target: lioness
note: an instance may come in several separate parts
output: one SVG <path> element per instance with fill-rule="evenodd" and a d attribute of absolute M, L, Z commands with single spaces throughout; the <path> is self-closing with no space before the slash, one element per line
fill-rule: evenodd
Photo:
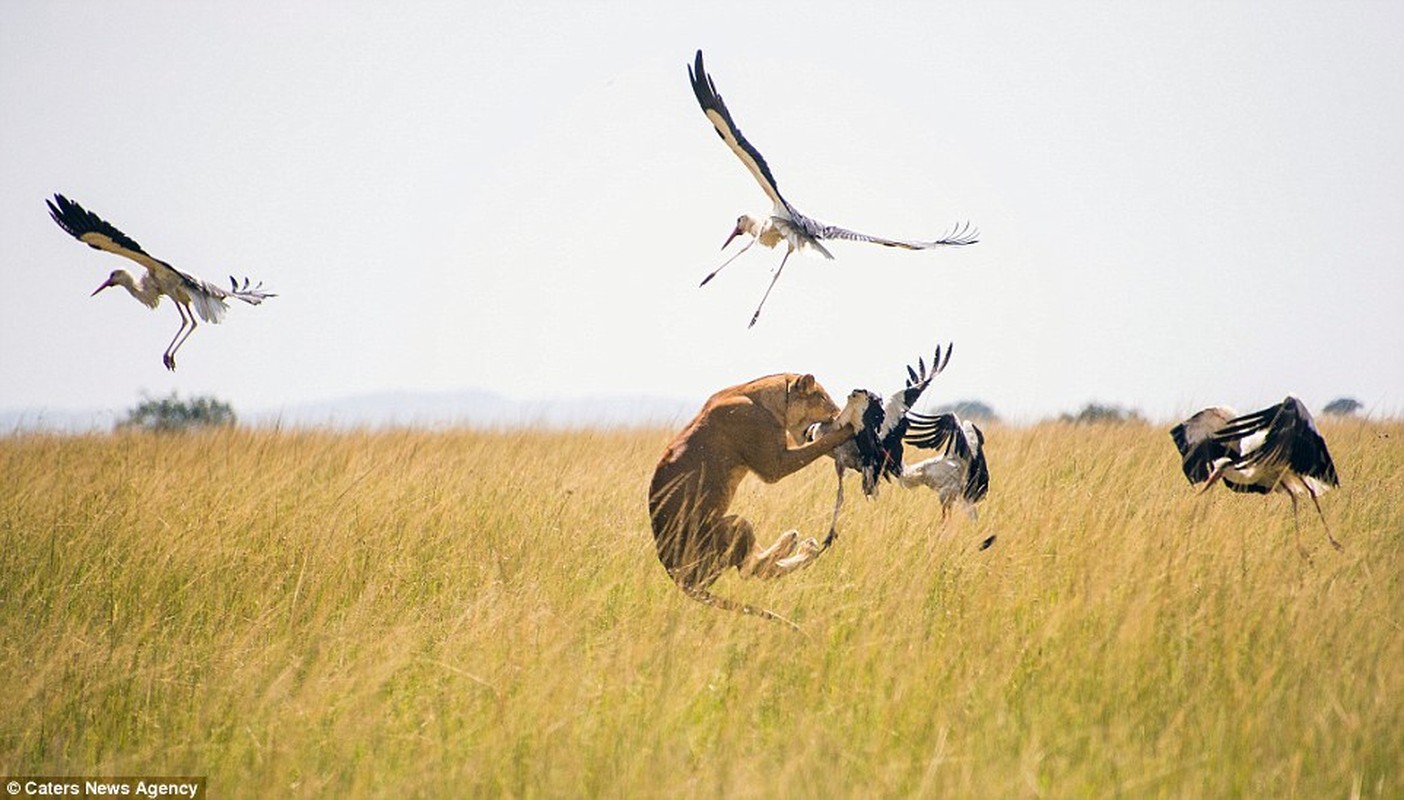
<path fill-rule="evenodd" d="M 649 508 L 658 556 L 671 577 L 688 595 L 705 603 L 783 621 L 778 615 L 711 595 L 707 590 L 726 568 L 735 566 L 743 577 L 775 578 L 809 564 L 822 549 L 813 537 L 800 541 L 796 530 L 785 533 L 770 547 L 759 551 L 751 524 L 739 516 L 726 513 L 743 478 L 750 471 L 769 484 L 790 475 L 854 437 L 853 425 L 840 426 L 804 445 L 806 430 L 815 423 L 833 421 L 840 410 L 812 375 L 787 373 L 763 377 L 716 392 L 666 448 L 650 483 Z"/>

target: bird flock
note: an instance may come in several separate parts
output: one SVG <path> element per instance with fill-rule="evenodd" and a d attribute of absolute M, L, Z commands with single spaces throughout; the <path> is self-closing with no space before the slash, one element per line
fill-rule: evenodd
<path fill-rule="evenodd" d="M 886 400 L 866 389 L 854 389 L 843 417 L 810 428 L 811 441 L 841 425 L 853 425 L 857 436 L 832 452 L 839 485 L 825 548 L 835 542 L 846 471 L 860 472 L 864 496 L 876 498 L 881 483 L 895 480 L 902 488 L 928 487 L 938 495 L 943 521 L 954 506 L 963 509 L 971 520 L 978 520 L 976 506 L 988 493 L 990 481 L 983 430 L 953 413 L 928 415 L 913 411 L 918 400 L 949 363 L 953 347 L 937 348 L 929 367 L 923 358 L 907 370 L 905 385 Z M 1192 485 L 1203 484 L 1200 494 L 1219 482 L 1236 493 L 1286 494 L 1291 501 L 1299 551 L 1308 558 L 1296 516 L 1300 498 L 1311 499 L 1333 548 L 1343 548 L 1331 532 L 1317 498 L 1340 482 L 1325 441 L 1304 403 L 1290 395 L 1280 403 L 1242 416 L 1226 406 L 1207 407 L 1175 426 L 1169 433 L 1181 456 L 1183 473 Z M 784 244 L 786 250 L 748 324 L 753 327 L 792 253 L 808 250 L 833 260 L 824 240 L 848 240 L 910 250 L 968 246 L 979 242 L 979 231 L 968 222 L 958 222 L 934 240 L 889 239 L 823 223 L 805 215 L 784 197 L 766 160 L 742 133 L 705 68 L 701 49 L 686 71 L 698 105 L 718 135 L 756 180 L 773 205 L 768 215 L 741 214 L 723 244 L 723 251 L 744 234 L 750 240 L 701 281 L 702 287 L 758 242 L 768 249 Z M 169 298 L 180 316 L 181 325 L 163 353 L 161 362 L 169 371 L 176 369 L 176 353 L 202 320 L 216 325 L 224 319 L 229 297 L 254 306 L 276 295 L 245 278 L 241 283 L 231 275 L 229 288 L 198 278 L 148 254 L 136 241 L 96 214 L 58 193 L 46 202 L 51 218 L 66 233 L 91 247 L 127 258 L 145 268 L 139 279 L 123 269 L 114 270 L 92 295 L 116 285 L 149 308 L 156 308 L 162 296 Z M 908 465 L 903 461 L 904 444 L 936 451 L 936 455 Z M 980 545 L 987 548 L 995 538 L 990 535 Z"/>
<path fill-rule="evenodd" d="M 826 549 L 837 538 L 837 522 L 844 499 L 843 480 L 846 470 L 860 471 L 865 497 L 877 497 L 880 480 L 897 480 L 902 487 L 928 486 L 939 495 L 943 520 L 958 503 L 972 520 L 978 518 L 976 506 L 988 493 L 990 478 L 983 431 L 973 422 L 950 413 L 931 416 L 916 413 L 911 408 L 950 360 L 951 347 L 943 354 L 938 346 L 929 371 L 923 359 L 908 374 L 906 385 L 883 404 L 879 395 L 865 389 L 855 389 L 844 412 L 856 416 L 814 425 L 809 432 L 811 442 L 839 425 L 852 424 L 857 432 L 855 438 L 831 453 L 839 480 L 831 526 L 823 545 Z M 1172 437 L 1183 458 L 1183 470 L 1192 483 L 1204 482 L 1207 488 L 1220 480 L 1236 492 L 1284 492 L 1292 501 L 1295 523 L 1299 496 L 1309 497 L 1326 525 L 1317 497 L 1339 483 L 1325 443 L 1304 404 L 1290 396 L 1281 404 L 1242 417 L 1222 406 L 1204 410 L 1172 429 Z M 828 259 L 834 259 L 822 240 L 850 240 L 912 250 L 973 245 L 979 241 L 978 231 L 968 222 L 958 223 L 939 239 L 929 241 L 888 239 L 826 224 L 804 215 L 780 193 L 778 183 L 764 157 L 742 133 L 705 68 L 701 49 L 688 69 L 689 82 L 703 112 L 719 136 L 752 175 L 773 204 L 769 216 L 741 215 L 723 244 L 723 250 L 744 233 L 751 240 L 701 280 L 703 286 L 757 242 L 770 249 L 784 243 L 786 250 L 748 324 L 754 326 L 791 253 L 809 249 Z M 903 443 L 940 451 L 939 455 L 908 465 L 903 462 Z M 1333 546 L 1341 548 L 1327 526 L 1327 536 Z M 1298 549 L 1306 556 L 1297 525 Z M 982 549 L 994 542 L 992 535 L 982 542 Z"/>

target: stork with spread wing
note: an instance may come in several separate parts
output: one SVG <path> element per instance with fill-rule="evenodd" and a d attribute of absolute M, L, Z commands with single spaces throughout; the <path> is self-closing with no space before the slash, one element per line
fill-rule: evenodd
<path fill-rule="evenodd" d="M 938 345 L 929 369 L 921 357 L 916 368 L 908 366 L 904 388 L 892 394 L 884 405 L 876 393 L 857 388 L 851 393 L 843 414 L 830 423 L 818 423 L 809 429 L 809 439 L 814 440 L 831 430 L 852 423 L 857 431 L 855 438 L 835 448 L 830 454 L 834 459 L 838 482 L 837 493 L 830 530 L 822 545 L 827 548 L 837 536 L 836 523 L 844 500 L 843 478 L 846 471 L 852 468 L 861 472 L 863 493 L 869 497 L 877 497 L 880 479 L 889 480 L 902 475 L 903 441 L 908 435 L 912 407 L 934 379 L 948 364 L 954 346 L 947 345 L 944 354 Z"/>
<path fill-rule="evenodd" d="M 1309 497 L 1317 510 L 1330 544 L 1339 551 L 1343 546 L 1333 537 L 1317 497 L 1340 483 L 1326 443 L 1308 409 L 1298 398 L 1288 395 L 1281 403 L 1241 416 L 1227 406 L 1213 406 L 1202 410 L 1171 429 L 1171 436 L 1182 458 L 1182 470 L 1191 484 L 1204 483 L 1201 494 L 1220 481 L 1235 493 L 1286 493 L 1291 500 L 1298 552 L 1307 560 L 1311 557 L 1301 541 L 1297 510 L 1299 496 Z"/>
<path fill-rule="evenodd" d="M 702 52 L 698 49 L 693 66 L 689 66 L 689 79 L 700 106 L 720 137 L 748 169 L 774 204 L 769 216 L 741 215 L 722 248 L 744 232 L 753 238 L 743 248 L 702 280 L 705 286 L 717 273 L 757 242 L 771 249 L 783 241 L 787 250 L 750 322 L 753 327 L 790 254 L 797 250 L 812 249 L 828 259 L 834 258 L 820 241 L 837 239 L 872 243 L 884 246 L 914 250 L 975 244 L 978 240 L 978 231 L 967 223 L 958 224 L 940 239 L 929 241 L 888 239 L 822 223 L 801 213 L 781 195 L 776 180 L 762 155 L 741 133 L 704 67 Z"/>
<path fill-rule="evenodd" d="M 932 416 L 910 413 L 906 443 L 917 447 L 943 451 L 938 455 L 903 467 L 898 482 L 905 487 L 927 486 L 938 493 L 944 520 L 953 505 L 959 503 L 972 520 L 979 518 L 976 506 L 988 493 L 990 476 L 984 449 L 984 434 L 972 420 L 963 420 L 953 411 Z"/>
<path fill-rule="evenodd" d="M 60 194 L 56 194 L 52 201 L 46 201 L 51 216 L 58 225 L 77 240 L 97 249 L 120 255 L 141 265 L 146 270 L 139 280 L 125 270 L 115 270 L 92 294 L 96 294 L 109 287 L 120 286 L 144 305 L 155 309 L 163 295 L 171 299 L 181 317 L 181 326 L 163 354 L 163 364 L 170 370 L 175 370 L 175 353 L 197 326 L 196 317 L 213 324 L 220 323 L 228 309 L 225 299 L 232 297 L 255 306 L 275 294 L 262 290 L 262 284 L 252 285 L 246 277 L 242 284 L 230 276 L 231 287 L 227 289 L 183 272 L 145 252 L 135 241 L 103 219 Z"/>

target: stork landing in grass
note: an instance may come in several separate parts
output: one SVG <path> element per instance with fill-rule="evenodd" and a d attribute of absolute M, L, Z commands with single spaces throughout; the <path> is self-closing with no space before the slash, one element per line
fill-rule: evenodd
<path fill-rule="evenodd" d="M 840 239 L 873 243 L 885 246 L 915 250 L 975 244 L 978 240 L 978 231 L 967 223 L 959 223 L 940 239 L 931 241 L 897 240 L 874 236 L 819 222 L 802 214 L 780 194 L 776 180 L 758 150 L 748 142 L 734 122 L 711 78 L 704 70 L 702 51 L 698 49 L 694 65 L 689 67 L 689 78 L 699 104 L 719 135 L 752 174 L 773 203 L 771 214 L 767 217 L 740 216 L 723 249 L 744 232 L 753 238 L 701 281 L 704 286 L 724 268 L 757 242 L 768 248 L 774 248 L 783 241 L 787 249 L 750 321 L 750 326 L 754 326 L 764 304 L 780 275 L 789 256 L 797 250 L 813 249 L 829 260 L 834 256 L 820 243 L 823 239 Z"/>
<path fill-rule="evenodd" d="M 843 414 L 830 423 L 817 423 L 808 430 L 810 440 L 818 439 L 829 431 L 851 423 L 857 432 L 855 438 L 835 448 L 830 454 L 834 459 L 837 478 L 837 492 L 830 529 L 821 547 L 828 548 L 837 537 L 837 520 L 844 501 L 843 480 L 846 470 L 853 469 L 861 472 L 863 493 L 869 497 L 877 497 L 880 479 L 889 480 L 902 474 L 903 440 L 907 437 L 910 410 L 933 380 L 947 366 L 953 347 L 947 344 L 944 354 L 938 345 L 929 371 L 923 359 L 919 358 L 917 368 L 907 367 L 907 377 L 904 388 L 892 394 L 884 406 L 878 394 L 858 388 L 851 393 Z"/>
<path fill-rule="evenodd" d="M 959 503 L 972 521 L 978 519 L 977 505 L 988 493 L 990 477 L 984 450 L 984 434 L 971 420 L 961 420 L 954 412 L 930 416 L 913 413 L 908 415 L 909 421 L 907 443 L 917 447 L 943 451 L 940 455 L 904 466 L 898 480 L 903 487 L 912 488 L 925 485 L 938 493 L 942 509 L 942 520 L 947 517 L 953 505 Z M 981 548 L 987 547 L 994 541 L 991 536 Z"/>
<path fill-rule="evenodd" d="M 90 247 L 123 256 L 143 266 L 146 271 L 138 281 L 126 270 L 116 270 L 91 294 L 95 295 L 108 287 L 121 286 L 133 297 L 152 309 L 156 308 L 163 294 L 171 299 L 181 317 L 181 326 L 163 354 L 163 362 L 168 370 L 175 370 L 175 353 L 197 326 L 196 317 L 213 324 L 220 323 L 228 309 L 224 299 L 233 297 L 253 305 L 277 295 L 261 290 L 262 283 L 252 286 L 246 277 L 241 286 L 231 275 L 231 289 L 226 289 L 183 272 L 148 254 L 132 239 L 103 219 L 60 194 L 56 194 L 53 201 L 46 201 L 51 217 L 63 230 Z"/>
<path fill-rule="evenodd" d="M 1303 558 L 1310 560 L 1310 555 L 1302 543 L 1298 515 L 1299 496 L 1309 496 L 1318 513 L 1330 544 L 1339 551 L 1343 547 L 1332 535 L 1317 498 L 1320 494 L 1339 485 L 1339 479 L 1325 442 L 1309 411 L 1299 399 L 1289 395 L 1279 404 L 1240 417 L 1229 407 L 1215 406 L 1202 410 L 1173 428 L 1170 434 L 1182 457 L 1182 470 L 1192 485 L 1204 483 L 1201 494 L 1219 481 L 1235 492 L 1268 494 L 1281 491 L 1291 499 L 1297 547 Z"/>

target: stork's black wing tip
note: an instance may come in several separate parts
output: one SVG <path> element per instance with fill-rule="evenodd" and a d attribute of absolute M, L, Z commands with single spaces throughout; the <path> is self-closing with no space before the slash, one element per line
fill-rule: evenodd
<path fill-rule="evenodd" d="M 1169 432 L 1173 442 L 1182 457 L 1187 453 L 1189 446 L 1186 434 L 1186 428 L 1184 423 L 1180 423 L 1173 427 Z"/>
<path fill-rule="evenodd" d="M 95 213 L 85 208 L 61 194 L 55 193 L 53 202 L 48 203 L 51 215 L 56 223 L 66 232 L 73 237 L 81 240 L 84 235 L 90 233 L 97 233 L 107 237 L 120 247 L 135 253 L 147 255 L 138 243 Z M 96 245 L 89 242 L 89 246 L 101 249 Z"/>
<path fill-rule="evenodd" d="M 52 201 L 46 198 L 45 202 L 51 214 L 56 221 L 62 216 L 68 213 L 70 208 L 76 204 L 73 203 L 61 193 L 54 193 Z"/>
<path fill-rule="evenodd" d="M 715 90 L 710 85 L 710 78 L 705 74 L 702 52 L 699 48 L 696 53 L 693 64 L 688 66 L 689 81 L 694 91 L 694 94 L 704 111 L 710 106 L 715 105 Z"/>
<path fill-rule="evenodd" d="M 75 237 L 80 236 L 81 232 L 76 225 L 75 212 L 82 214 L 82 208 L 60 193 L 55 193 L 52 200 L 46 198 L 45 202 L 51 217 L 64 231 Z"/>

